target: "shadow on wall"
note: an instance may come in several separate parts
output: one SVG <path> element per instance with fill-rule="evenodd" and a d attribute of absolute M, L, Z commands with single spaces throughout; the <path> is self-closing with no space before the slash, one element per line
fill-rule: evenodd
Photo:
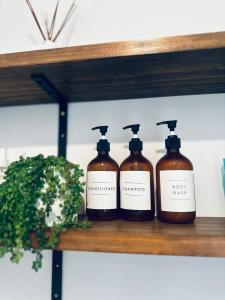
<path fill-rule="evenodd" d="M 152 142 L 163 141 L 168 134 L 168 128 L 158 128 L 155 124 L 159 121 L 171 119 L 178 119 L 177 133 L 182 139 L 187 141 L 198 140 L 224 140 L 225 117 L 225 95 L 221 94 L 219 95 L 210 95 L 190 96 L 129 100 L 76 103 L 70 104 L 69 111 L 69 144 L 84 144 L 95 143 L 99 136 L 98 132 L 92 132 L 91 128 L 97 125 L 109 125 L 108 137 L 112 143 L 116 143 L 127 142 L 131 136 L 131 132 L 122 130 L 123 126 L 134 123 L 141 123 L 140 136 L 145 142 Z M 42 105 L 14 107 L 6 107 L 0 109 L 0 145 L 5 147 L 48 146 L 57 145 L 58 115 L 58 106 L 54 104 L 52 105 Z"/>
<path fill-rule="evenodd" d="M 129 124 L 140 123 L 140 137 L 146 142 L 156 142 L 163 141 L 170 131 L 166 126 L 157 127 L 156 123 L 160 121 L 172 119 L 177 119 L 178 123 L 176 132 L 182 140 L 192 141 L 193 140 L 224 140 L 225 116 L 225 94 L 211 95 L 187 96 L 158 98 L 144 99 L 115 101 L 71 104 L 69 116 L 70 123 L 69 138 L 69 144 L 95 143 L 99 136 L 97 132 L 92 132 L 91 128 L 100 125 L 109 125 L 109 131 L 108 136 L 111 142 L 115 143 L 126 142 L 130 139 L 131 135 L 130 131 L 123 131 L 122 127 Z"/>
<path fill-rule="evenodd" d="M 39 146 L 51 146 L 57 144 L 58 116 L 58 107 L 54 104 L 49 105 L 34 105 L 26 106 L 8 107 L 4 107 L 0 108 L 0 145 L 8 148 L 13 147 L 21 147 L 32 146 L 32 147 Z"/>

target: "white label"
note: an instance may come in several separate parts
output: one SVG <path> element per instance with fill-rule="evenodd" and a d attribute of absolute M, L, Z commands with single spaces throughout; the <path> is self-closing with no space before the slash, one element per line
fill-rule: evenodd
<path fill-rule="evenodd" d="M 150 172 L 146 171 L 121 171 L 120 174 L 120 178 L 121 200 L 121 209 L 138 210 L 151 210 L 151 203 L 150 180 Z"/>
<path fill-rule="evenodd" d="M 194 179 L 193 171 L 186 170 L 178 171 L 174 170 L 170 171 L 160 171 L 160 177 L 161 199 L 161 210 L 171 212 L 192 212 L 196 210 L 195 200 Z"/>
<path fill-rule="evenodd" d="M 116 209 L 117 207 L 117 173 L 112 171 L 90 171 L 89 173 L 88 171 L 87 182 L 87 208 L 92 209 Z"/>

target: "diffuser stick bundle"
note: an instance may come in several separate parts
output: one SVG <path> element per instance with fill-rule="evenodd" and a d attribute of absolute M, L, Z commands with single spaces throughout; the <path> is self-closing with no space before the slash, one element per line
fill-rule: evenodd
<path fill-rule="evenodd" d="M 50 26 L 49 28 L 48 16 L 45 17 L 45 26 L 46 36 L 41 26 L 36 14 L 30 1 L 31 0 L 25 0 L 31 12 L 35 22 L 41 34 L 44 41 L 48 40 L 52 42 L 56 42 L 56 41 L 68 23 L 72 16 L 75 12 L 77 7 L 76 4 L 76 0 L 73 1 L 61 25 L 56 33 L 54 35 L 56 20 L 59 8 L 59 0 L 57 1 L 53 16 L 51 22 Z"/>

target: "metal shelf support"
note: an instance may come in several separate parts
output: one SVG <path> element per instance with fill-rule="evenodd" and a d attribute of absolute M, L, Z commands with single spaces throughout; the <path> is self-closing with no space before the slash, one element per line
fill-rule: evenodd
<path fill-rule="evenodd" d="M 58 156 L 62 156 L 66 159 L 67 149 L 67 134 L 68 112 L 68 101 L 54 86 L 46 77 L 41 74 L 35 74 L 31 76 L 32 80 L 38 85 L 54 100 L 59 104 L 59 114 L 58 137 Z M 62 300 L 62 286 L 63 264 L 63 251 L 53 251 L 52 256 L 52 283 L 51 296 L 51 300 Z"/>

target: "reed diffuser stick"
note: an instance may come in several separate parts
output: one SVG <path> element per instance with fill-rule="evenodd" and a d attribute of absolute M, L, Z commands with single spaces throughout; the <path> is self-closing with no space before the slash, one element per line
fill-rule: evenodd
<path fill-rule="evenodd" d="M 35 21 L 42 36 L 44 40 L 45 42 L 46 40 L 46 38 L 42 30 L 39 22 L 37 18 L 33 8 L 29 0 L 26 0 L 26 2 L 32 14 Z"/>
<path fill-rule="evenodd" d="M 57 33 L 53 39 L 52 41 L 55 42 L 65 27 L 75 11 L 76 11 L 77 6 L 75 6 L 76 1 L 74 1 L 71 6 L 62 24 Z"/>
<path fill-rule="evenodd" d="M 47 36 L 48 40 L 51 40 L 50 36 L 50 32 L 48 22 L 48 16 L 46 13 L 45 19 L 44 17 L 46 30 L 47 32 Z"/>
<path fill-rule="evenodd" d="M 52 40 L 52 38 L 54 31 L 55 24 L 58 10 L 59 4 L 59 0 L 58 0 L 56 6 L 53 17 L 50 29 L 50 40 Z"/>
<path fill-rule="evenodd" d="M 33 8 L 30 0 L 26 0 L 26 2 L 31 12 L 37 26 L 45 42 L 46 40 L 50 41 L 54 43 L 62 32 L 69 21 L 76 10 L 77 8 L 76 4 L 76 0 L 73 0 L 73 2 L 70 7 L 60 27 L 54 37 L 54 32 L 56 21 L 57 16 L 59 8 L 60 0 L 57 0 L 57 1 L 52 19 L 51 20 L 49 24 L 48 14 L 44 16 L 45 34 L 42 29 L 42 28 Z M 46 35 L 47 33 L 47 39 L 46 37 L 45 33 Z M 50 24 L 50 29 L 49 27 Z"/>

